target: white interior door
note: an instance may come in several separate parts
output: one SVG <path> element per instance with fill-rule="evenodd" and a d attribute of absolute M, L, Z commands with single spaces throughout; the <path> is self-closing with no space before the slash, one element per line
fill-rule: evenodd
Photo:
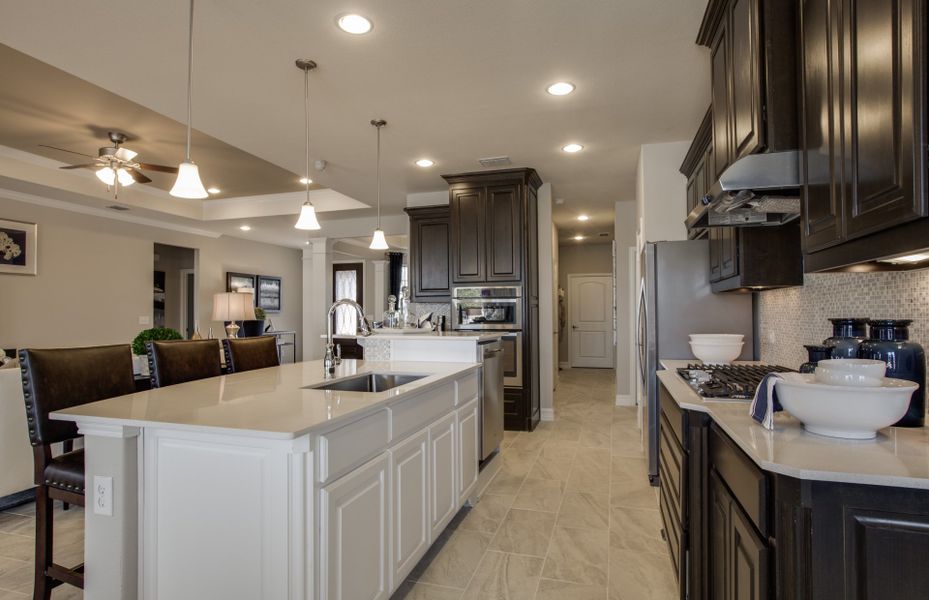
<path fill-rule="evenodd" d="M 612 368 L 614 363 L 613 308 L 613 279 L 611 275 L 569 275 L 568 301 L 570 317 L 569 345 L 571 367 L 602 368 Z"/>

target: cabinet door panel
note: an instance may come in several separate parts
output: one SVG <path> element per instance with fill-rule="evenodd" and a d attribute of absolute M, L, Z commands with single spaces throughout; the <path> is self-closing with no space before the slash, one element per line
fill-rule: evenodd
<path fill-rule="evenodd" d="M 922 65 L 922 24 L 917 22 L 915 15 L 920 15 L 920 0 L 849 0 L 847 15 L 847 53 L 850 69 L 846 102 L 848 119 L 845 151 L 851 166 L 851 180 L 845 191 L 847 237 L 852 238 L 879 230 L 926 215 L 926 200 L 922 191 L 924 164 L 924 138 L 922 76 L 913 63 Z"/>
<path fill-rule="evenodd" d="M 725 279 L 735 276 L 739 274 L 739 251 L 738 240 L 739 232 L 737 228 L 733 227 L 725 227 L 721 229 L 721 234 L 720 278 Z"/>
<path fill-rule="evenodd" d="M 709 503 L 709 513 L 708 524 L 710 535 L 708 547 L 709 587 L 709 598 L 716 600 L 729 600 L 731 596 L 729 585 L 729 540 L 731 500 L 727 492 L 715 473 L 710 473 L 708 497 Z"/>
<path fill-rule="evenodd" d="M 458 439 L 459 461 L 459 506 L 464 504 L 474 489 L 478 480 L 479 470 L 478 465 L 480 457 L 480 427 L 478 399 L 474 399 L 458 411 Z"/>
<path fill-rule="evenodd" d="M 727 28 L 723 23 L 711 48 L 711 87 L 713 112 L 712 117 L 713 145 L 714 168 L 712 169 L 713 181 L 717 180 L 728 165 L 730 158 L 730 102 L 728 46 Z"/>
<path fill-rule="evenodd" d="M 469 283 L 485 281 L 486 268 L 485 245 L 485 188 L 466 188 L 452 191 L 451 208 L 453 279 L 454 283 Z"/>
<path fill-rule="evenodd" d="M 432 540 L 436 538 L 456 514 L 458 506 L 458 494 L 456 464 L 457 460 L 456 437 L 456 414 L 453 412 L 430 427 L 429 433 L 430 441 L 430 484 Z"/>
<path fill-rule="evenodd" d="M 320 495 L 321 526 L 320 597 L 336 600 L 367 600 L 386 599 L 389 595 L 389 573 L 388 472 L 389 464 L 388 455 L 385 453 L 323 488 Z"/>
<path fill-rule="evenodd" d="M 443 219 L 413 219 L 411 225 L 411 275 L 413 300 L 424 299 L 435 302 L 438 298 L 449 299 L 451 286 L 449 253 L 451 232 L 448 218 Z"/>
<path fill-rule="evenodd" d="M 710 273 L 710 283 L 721 281 L 722 239 L 722 229 L 718 227 L 711 227 L 709 230 L 709 251 Z"/>
<path fill-rule="evenodd" d="M 758 10 L 758 0 L 732 0 L 730 11 L 729 33 L 731 48 L 731 80 L 732 92 L 730 109 L 732 133 L 732 161 L 754 152 L 763 147 L 762 101 L 760 77 L 762 66 L 760 32 Z"/>
<path fill-rule="evenodd" d="M 501 185 L 487 187 L 487 258 L 488 262 L 487 273 L 487 281 L 517 281 L 521 279 L 522 224 L 522 205 L 519 185 Z"/>
<path fill-rule="evenodd" d="M 426 551 L 431 541 L 431 525 L 429 517 L 429 470 L 428 465 L 429 443 L 428 430 L 423 430 L 391 450 L 394 506 L 393 543 L 394 582 L 402 582 Z"/>
<path fill-rule="evenodd" d="M 732 600 L 766 600 L 768 596 L 767 589 L 768 551 L 763 540 L 758 536 L 750 522 L 735 502 L 731 506 L 730 522 L 731 564 L 730 562 L 731 596 Z"/>

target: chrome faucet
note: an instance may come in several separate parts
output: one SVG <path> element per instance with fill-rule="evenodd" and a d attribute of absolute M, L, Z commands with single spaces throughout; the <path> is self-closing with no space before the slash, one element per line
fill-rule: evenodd
<path fill-rule="evenodd" d="M 358 328 L 362 336 L 366 337 L 372 334 L 371 328 L 363 312 L 363 308 L 355 301 L 348 299 L 342 299 L 333 303 L 328 311 L 327 320 L 327 339 L 326 352 L 324 360 L 324 371 L 327 377 L 335 372 L 335 367 L 341 363 L 341 356 L 335 356 L 334 349 L 332 325 L 334 318 L 334 314 L 338 307 L 344 305 L 353 306 L 358 314 L 359 324 Z"/>

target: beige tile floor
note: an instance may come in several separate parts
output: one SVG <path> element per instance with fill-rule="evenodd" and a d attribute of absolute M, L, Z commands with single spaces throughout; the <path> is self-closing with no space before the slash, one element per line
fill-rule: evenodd
<path fill-rule="evenodd" d="M 394 596 L 392 600 L 670 600 L 678 596 L 667 547 L 661 539 L 656 488 L 650 487 L 634 409 L 614 407 L 613 370 L 563 370 L 555 397 L 555 422 L 543 423 L 532 433 L 507 432 L 501 456 L 502 468 L 476 507 L 462 512 Z"/>
<path fill-rule="evenodd" d="M 666 547 L 659 536 L 660 526 L 656 490 L 648 485 L 643 452 L 632 409 L 614 407 L 613 370 L 562 370 L 561 383 L 555 397 L 555 422 L 541 424 L 532 434 L 507 432 L 501 457 L 502 468 L 477 506 L 462 511 L 439 541 L 394 596 L 393 600 L 669 600 L 678 596 Z M 33 572 L 34 504 L 0 513 L 0 600 L 20 600 L 31 597 Z M 81 563 L 83 551 L 83 513 L 79 507 L 66 512 L 56 511 L 55 560 L 66 565 Z M 54 600 L 81 599 L 81 591 L 62 585 L 53 591 Z"/>

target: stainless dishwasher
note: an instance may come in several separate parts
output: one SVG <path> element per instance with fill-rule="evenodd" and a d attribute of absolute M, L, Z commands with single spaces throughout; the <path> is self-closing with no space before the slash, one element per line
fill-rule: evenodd
<path fill-rule="evenodd" d="M 478 344 L 482 365 L 481 378 L 481 460 L 485 461 L 500 445 L 503 439 L 504 423 L 504 406 L 503 402 L 504 376 L 502 365 L 502 342 L 497 339 Z"/>

